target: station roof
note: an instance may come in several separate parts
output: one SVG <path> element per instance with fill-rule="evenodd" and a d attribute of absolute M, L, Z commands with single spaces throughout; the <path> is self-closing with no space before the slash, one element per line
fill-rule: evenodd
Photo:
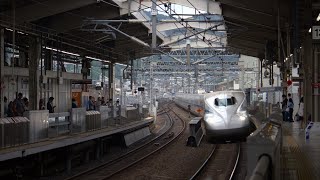
<path fill-rule="evenodd" d="M 246 0 L 239 1 L 235 0 L 217 0 L 221 3 L 222 13 L 229 30 L 228 41 L 228 46 L 242 54 L 248 55 L 256 57 L 264 57 L 265 45 L 267 41 L 276 41 L 278 37 L 277 35 L 278 31 L 278 15 L 279 13 L 280 24 L 280 29 L 282 33 L 286 32 L 288 28 L 293 28 L 288 26 L 292 21 L 293 8 L 292 1 L 288 0 L 270 0 L 266 1 Z M 303 11 L 304 5 L 302 1 L 300 1 L 301 5 L 301 9 L 300 12 Z M 286 36 L 281 38 L 286 39 Z"/>
<path fill-rule="evenodd" d="M 147 56 L 151 50 L 117 32 L 112 32 L 109 28 L 102 24 L 85 24 L 85 20 L 94 20 L 145 19 L 140 10 L 145 10 L 151 7 L 151 0 L 132 0 L 130 1 L 124 0 L 20 0 L 15 2 L 15 21 L 18 29 L 38 32 L 39 34 L 44 33 L 51 33 L 61 37 L 62 41 L 67 42 L 64 48 L 76 53 L 93 56 L 99 58 L 115 62 L 125 63 L 128 61 L 130 52 L 136 52 L 132 56 L 136 58 Z M 210 48 L 215 47 L 226 47 L 234 52 L 256 57 L 264 57 L 265 45 L 267 41 L 277 41 L 277 36 L 278 26 L 277 17 L 279 12 L 281 32 L 286 32 L 288 24 L 292 24 L 292 1 L 288 0 L 270 0 L 266 1 L 246 0 L 238 1 L 240 0 L 187 0 L 158 0 L 158 5 L 163 5 L 167 3 L 172 3 L 179 4 L 190 7 L 196 7 L 196 11 L 203 11 L 208 12 L 211 16 L 216 18 L 223 17 L 224 23 L 221 27 L 220 31 L 226 30 L 228 33 L 218 35 L 215 33 L 201 33 L 194 38 L 193 44 L 201 48 L 206 47 Z M 147 23 L 111 23 L 110 25 L 131 36 L 133 36 L 146 43 L 151 45 L 151 26 Z M 183 38 L 181 34 L 174 33 L 175 29 L 179 29 L 179 23 L 175 23 L 170 25 L 159 25 L 157 34 L 158 36 L 158 45 L 165 45 L 177 39 Z M 1 24 L 7 27 L 12 27 L 13 21 L 13 1 L 0 1 Z M 198 30 L 204 29 L 213 24 L 206 23 L 202 27 L 201 23 L 195 24 L 189 23 L 187 29 Z M 199 41 L 200 36 L 206 36 L 206 39 L 213 39 L 218 36 L 220 41 L 211 46 L 205 41 Z M 180 43 L 170 44 L 169 49 L 181 48 L 185 42 L 178 41 Z M 309 29 L 302 23 L 302 30 Z M 301 0 L 301 11 L 303 11 L 304 6 Z M 202 16 L 199 15 L 192 18 L 194 19 Z M 163 35 L 170 32 L 170 36 Z"/>

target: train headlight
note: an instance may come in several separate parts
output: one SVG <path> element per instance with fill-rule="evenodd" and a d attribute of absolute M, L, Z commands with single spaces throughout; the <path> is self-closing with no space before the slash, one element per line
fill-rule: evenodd
<path fill-rule="evenodd" d="M 242 121 L 246 120 L 247 117 L 242 115 L 238 117 L 240 118 L 239 119 Z"/>

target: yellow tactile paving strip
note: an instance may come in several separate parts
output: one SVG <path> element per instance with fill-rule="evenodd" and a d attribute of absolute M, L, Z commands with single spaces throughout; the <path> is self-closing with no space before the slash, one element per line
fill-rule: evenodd
<path fill-rule="evenodd" d="M 290 127 L 283 126 L 283 144 L 281 162 L 281 171 L 282 179 L 285 180 L 314 180 L 318 179 L 316 176 L 316 169 L 312 160 L 312 158 L 308 157 L 308 153 L 306 153 L 293 136 Z"/>

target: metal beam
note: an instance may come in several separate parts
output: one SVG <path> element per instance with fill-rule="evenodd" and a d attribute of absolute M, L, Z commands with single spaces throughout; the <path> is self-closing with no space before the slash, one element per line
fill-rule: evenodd
<path fill-rule="evenodd" d="M 189 27 L 201 29 L 207 29 L 208 26 L 213 26 L 218 25 L 224 22 L 222 21 L 212 23 L 202 22 L 180 22 L 176 21 L 174 22 L 170 22 L 162 23 L 158 24 L 157 30 L 158 29 L 160 31 L 172 30 L 173 29 Z M 225 27 L 221 25 L 216 27 L 218 28 L 216 29 L 221 30 L 225 30 Z"/>
<path fill-rule="evenodd" d="M 180 35 L 169 36 L 164 39 L 164 43 L 168 43 L 175 42 L 178 40 L 185 38 L 186 35 L 184 35 L 180 34 Z M 204 39 L 210 40 L 208 39 L 220 38 L 222 38 L 213 34 L 207 33 L 202 32 L 204 33 L 200 33 L 199 36 L 204 37 L 206 38 Z M 188 33 L 186 34 L 188 35 L 192 35 L 194 34 Z M 196 38 L 196 36 L 192 36 L 194 37 L 192 38 Z M 192 37 L 189 37 L 190 40 Z"/>
<path fill-rule="evenodd" d="M 133 36 L 131 36 L 125 33 L 110 25 L 105 25 L 107 26 L 111 29 L 112 29 L 121 34 L 136 42 L 141 45 L 146 47 L 150 48 L 150 45 Z"/>
<path fill-rule="evenodd" d="M 92 23 L 100 24 L 117 23 L 152 23 L 152 21 L 145 19 L 144 20 L 140 19 L 115 19 L 117 20 L 110 19 L 112 20 L 107 19 L 107 20 L 96 19 L 94 20 L 85 20 L 85 22 Z M 193 22 L 200 23 L 221 23 L 225 21 L 221 20 L 205 20 L 187 19 L 182 20 L 166 19 L 161 19 L 163 20 L 158 20 L 158 25 L 162 24 L 175 23 L 180 23 L 184 22 L 189 23 Z"/>
<path fill-rule="evenodd" d="M 219 24 L 215 25 L 205 29 L 198 32 L 196 32 L 190 35 L 188 35 L 181 39 L 178 39 L 178 40 L 167 43 L 162 44 L 161 46 L 167 46 L 181 41 L 185 39 L 187 39 L 193 36 L 195 36 L 210 30 L 223 25 L 224 24 Z"/>
<path fill-rule="evenodd" d="M 260 50 L 264 50 L 265 46 L 265 44 L 252 42 L 253 41 L 244 40 L 230 39 L 229 38 L 228 43 L 233 44 L 235 44 L 246 47 L 250 47 L 254 49 Z"/>
<path fill-rule="evenodd" d="M 225 0 L 219 0 L 219 2 L 223 5 L 227 5 L 235 8 L 240 9 L 244 11 L 248 11 L 256 14 L 270 17 L 274 18 L 274 14 L 273 8 L 267 6 L 273 4 L 268 1 L 256 1 L 256 0 L 249 2 L 251 1 L 243 1 Z M 289 19 L 287 18 L 282 16 L 281 19 L 284 20 Z M 270 11 L 271 9 L 271 13 Z"/>
<path fill-rule="evenodd" d="M 97 3 L 97 0 L 67 0 L 69 1 L 61 0 L 49 0 L 41 2 L 37 2 L 34 4 L 16 9 L 16 19 L 18 23 L 28 22 L 35 21 L 42 18 L 50 16 L 68 11 L 75 9 L 92 4 Z M 13 16 L 11 11 L 6 11 L 8 12 L 3 13 L 9 15 Z"/>
<path fill-rule="evenodd" d="M 255 57 L 259 57 L 260 54 L 264 52 L 265 51 L 260 51 L 251 47 L 241 46 L 237 44 L 228 44 L 228 47 L 232 49 L 231 51 L 235 53 L 239 53 L 241 54 L 250 56 Z"/>
<path fill-rule="evenodd" d="M 209 45 L 201 40 L 198 41 L 192 41 L 190 44 L 192 48 L 207 48 L 208 46 Z M 176 45 L 171 45 L 170 47 L 174 49 L 180 49 L 185 47 L 185 44 L 178 44 Z M 211 48 L 221 48 L 224 47 L 219 44 L 216 44 L 212 43 L 210 47 Z"/>
<path fill-rule="evenodd" d="M 228 6 L 222 6 L 223 10 L 223 16 L 229 18 L 242 22 L 244 22 L 248 24 L 257 26 L 273 30 L 275 30 L 277 29 L 276 22 L 273 17 L 262 17 L 253 13 L 249 12 L 244 12 L 236 8 Z"/>
<path fill-rule="evenodd" d="M 106 5 L 101 3 L 99 7 L 95 5 L 90 5 L 82 8 L 78 10 L 73 11 L 70 13 L 64 13 L 58 14 L 49 18 L 46 23 L 48 27 L 48 28 L 57 30 L 59 32 L 67 32 L 74 29 L 78 29 L 83 25 L 83 21 L 87 18 L 86 17 L 98 19 L 110 19 L 115 18 L 119 16 L 119 9 L 115 7 Z"/>
<path fill-rule="evenodd" d="M 151 0 L 144 0 L 139 3 L 139 1 L 131 1 L 127 0 L 127 1 L 121 3 L 121 9 L 120 13 L 121 15 L 128 14 L 128 7 L 130 7 L 130 12 L 134 12 L 139 10 L 140 9 L 144 9 L 151 6 L 152 5 Z M 221 14 L 221 12 L 220 3 L 212 1 L 211 0 L 208 4 L 207 0 L 189 0 L 194 6 L 195 4 L 198 10 L 209 11 L 208 13 L 213 14 Z M 157 2 L 158 5 L 163 3 L 167 3 L 169 2 L 173 4 L 177 4 L 193 8 L 192 7 L 188 1 L 182 0 L 162 0 Z M 119 2 L 119 5 L 121 1 L 119 0 L 113 0 Z M 130 5 L 127 3 L 131 3 Z"/>

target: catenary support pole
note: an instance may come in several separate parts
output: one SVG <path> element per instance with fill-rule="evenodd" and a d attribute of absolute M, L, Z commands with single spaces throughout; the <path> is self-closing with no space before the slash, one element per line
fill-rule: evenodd
<path fill-rule="evenodd" d="M 152 17 L 152 50 L 154 50 L 155 49 L 157 45 L 156 42 L 157 44 L 157 40 L 156 37 L 157 39 L 156 33 L 157 29 L 156 31 L 157 25 L 157 0 L 152 0 L 152 9 L 151 13 Z"/>

